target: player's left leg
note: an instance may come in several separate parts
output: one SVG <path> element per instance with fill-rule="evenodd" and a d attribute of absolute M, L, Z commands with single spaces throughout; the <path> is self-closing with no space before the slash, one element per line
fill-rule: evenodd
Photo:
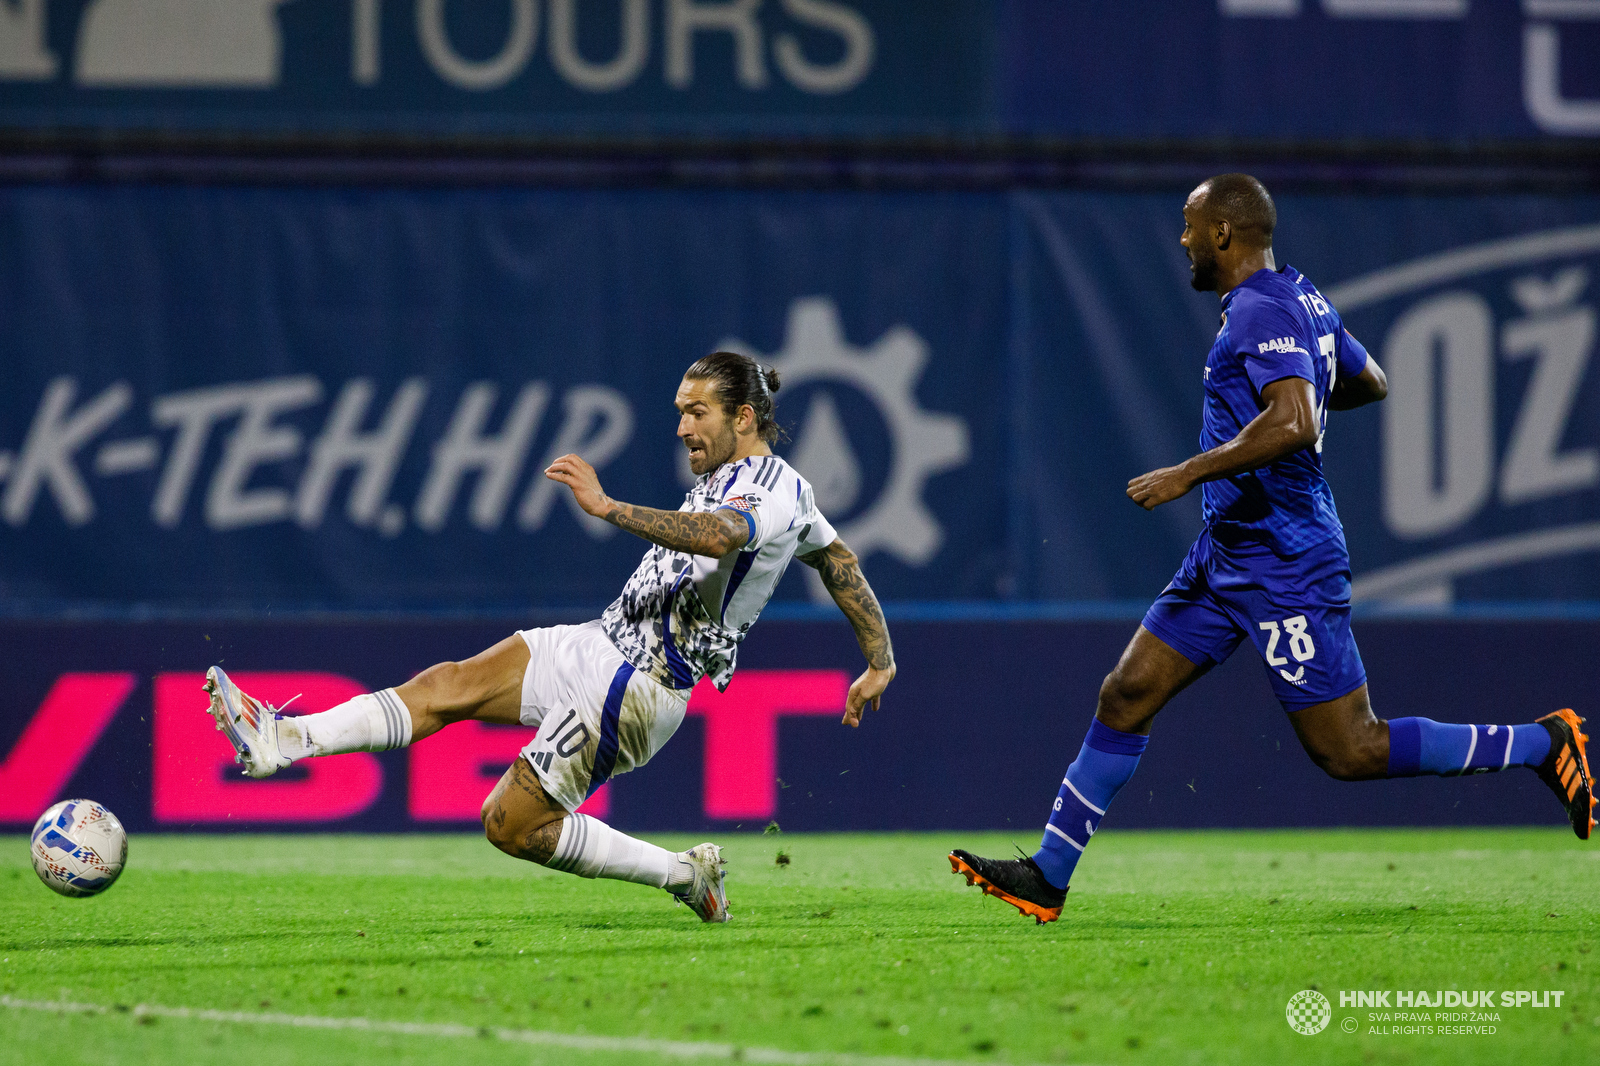
<path fill-rule="evenodd" d="M 1592 812 L 1596 802 L 1586 754 L 1587 737 L 1581 732 L 1582 719 L 1565 709 L 1522 724 L 1457 724 L 1416 717 L 1378 720 L 1373 713 L 1365 683 L 1344 697 L 1290 711 L 1290 719 L 1308 755 L 1329 775 L 1341 780 L 1360 780 L 1427 775 L 1458 776 L 1525 767 L 1535 770 L 1561 801 L 1577 837 L 1587 840 L 1595 823 Z"/>
<path fill-rule="evenodd" d="M 570 812 L 548 794 L 526 756 L 519 756 L 484 802 L 481 815 L 487 839 L 506 854 L 581 877 L 615 879 L 664 889 L 691 907 L 705 922 L 727 922 L 728 912 L 722 885 L 720 848 L 706 843 L 683 853 L 675 853 L 620 832 L 594 817 Z"/>
<path fill-rule="evenodd" d="M 1067 769 L 1046 824 L 1039 849 L 1032 855 L 1011 859 L 989 859 L 958 848 L 949 853 L 953 871 L 1042 923 L 1058 919 L 1076 866 L 1116 795 L 1132 776 L 1145 749 L 1154 717 L 1171 699 L 1215 665 L 1226 660 L 1244 636 L 1233 621 L 1211 601 L 1204 573 L 1210 551 L 1209 537 L 1201 535 L 1171 583 L 1153 605 L 1101 687 L 1094 719 L 1076 758 Z"/>

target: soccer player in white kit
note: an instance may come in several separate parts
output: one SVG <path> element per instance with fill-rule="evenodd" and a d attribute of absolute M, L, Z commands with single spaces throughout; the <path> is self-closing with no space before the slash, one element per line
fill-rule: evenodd
<path fill-rule="evenodd" d="M 690 366 L 676 394 L 680 437 L 698 480 L 679 511 L 668 511 L 617 502 L 606 495 L 593 468 L 576 454 L 557 458 L 544 473 L 568 486 L 582 508 L 653 544 L 617 599 L 596 622 L 521 631 L 466 661 L 437 664 L 400 686 L 362 695 L 324 712 L 291 718 L 240 691 L 217 666 L 208 671 L 209 712 L 232 743 L 249 777 L 267 777 L 299 758 L 406 746 L 461 720 L 537 726 L 539 731 L 486 799 L 481 814 L 487 838 L 507 854 L 580 876 L 616 878 L 666 889 L 709 923 L 728 920 L 719 846 L 707 843 L 677 854 L 619 832 L 591 816 L 573 813 L 584 800 L 611 777 L 646 763 L 682 723 L 690 691 L 703 675 L 724 691 L 732 678 L 738 646 L 763 609 L 793 556 L 813 567 L 855 630 L 869 666 L 849 688 L 843 722 L 856 728 L 868 703 L 875 710 L 896 669 L 883 613 L 854 556 L 815 506 L 812 487 L 768 446 L 779 434 L 774 414 L 778 374 L 744 355 L 718 351 Z"/>

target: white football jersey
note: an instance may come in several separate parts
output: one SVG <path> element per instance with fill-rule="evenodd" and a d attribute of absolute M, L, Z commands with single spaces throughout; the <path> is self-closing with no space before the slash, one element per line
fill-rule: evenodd
<path fill-rule="evenodd" d="M 721 691 L 731 682 L 738 645 L 766 605 L 792 557 L 828 547 L 837 534 L 816 507 L 811 485 L 778 456 L 753 456 L 718 468 L 700 477 L 679 510 L 699 513 L 731 508 L 749 524 L 750 538 L 742 549 L 719 559 L 652 546 L 616 601 L 604 613 L 600 621 L 609 639 L 632 665 L 670 688 L 691 689 L 701 676 L 709 676 Z"/>

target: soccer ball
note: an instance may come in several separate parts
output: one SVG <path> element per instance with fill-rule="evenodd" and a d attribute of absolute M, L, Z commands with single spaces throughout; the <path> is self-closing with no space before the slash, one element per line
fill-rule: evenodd
<path fill-rule="evenodd" d="M 31 859 L 37 875 L 52 890 L 67 897 L 85 897 L 95 895 L 110 887 L 120 875 L 126 861 L 127 841 L 125 830 L 116 816 L 99 803 L 84 799 L 71 799 L 56 804 L 47 810 L 36 823 L 31 836 Z"/>

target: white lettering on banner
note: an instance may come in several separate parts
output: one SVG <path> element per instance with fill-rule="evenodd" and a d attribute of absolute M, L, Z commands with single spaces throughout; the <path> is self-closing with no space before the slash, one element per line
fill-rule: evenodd
<path fill-rule="evenodd" d="M 746 89 L 761 89 L 767 85 L 762 29 L 755 18 L 763 0 L 666 0 L 666 82 L 674 88 L 687 90 L 694 81 L 694 40 L 697 33 L 722 32 L 731 35 L 735 48 L 737 82 Z"/>
<path fill-rule="evenodd" d="M 807 60 L 798 41 L 789 34 L 779 34 L 773 41 L 774 60 L 786 79 L 801 90 L 816 94 L 838 94 L 855 87 L 870 73 L 875 57 L 875 37 L 869 22 L 852 8 L 827 0 L 783 0 L 783 8 L 797 21 L 835 34 L 844 42 L 845 48 L 843 57 L 831 65 L 816 65 Z"/>
<path fill-rule="evenodd" d="M 470 91 L 487 91 L 502 87 L 522 73 L 533 53 L 538 33 L 538 0 L 504 0 L 511 5 L 511 22 L 504 45 L 497 54 L 485 60 L 471 60 L 459 54 L 450 40 L 445 24 L 445 0 L 416 0 L 416 29 L 423 53 L 436 73 L 449 84 Z"/>
<path fill-rule="evenodd" d="M 1292 18 L 1300 14 L 1300 0 L 1219 0 L 1219 12 L 1225 17 L 1251 17 Z"/>
<path fill-rule="evenodd" d="M 524 385 L 499 434 L 486 437 L 483 432 L 498 391 L 492 382 L 478 382 L 466 388 L 445 437 L 434 446 L 431 466 L 413 513 L 418 526 L 431 532 L 443 528 L 461 482 L 469 472 L 479 472 L 468 513 L 476 528 L 487 531 L 498 529 L 549 398 L 549 387 L 542 381 Z"/>
<path fill-rule="evenodd" d="M 347 516 L 355 525 L 368 527 L 378 523 L 385 535 L 396 535 L 404 525 L 404 509 L 385 505 L 387 494 L 410 441 L 428 391 L 425 380 L 413 377 L 400 385 L 378 428 L 370 433 L 358 432 L 374 393 L 371 380 L 358 379 L 347 382 L 322 433 L 311 448 L 311 462 L 300 483 L 296 500 L 296 519 L 304 529 L 320 526 L 339 474 L 350 468 L 359 471 L 347 503 Z"/>
<path fill-rule="evenodd" d="M 368 86 L 377 84 L 381 75 L 381 0 L 352 0 L 352 37 L 351 78 L 357 85 Z"/>
<path fill-rule="evenodd" d="M 351 474 L 344 512 L 352 525 L 395 537 L 407 527 L 407 505 L 389 498 L 406 455 L 410 452 L 430 389 L 422 377 L 403 380 L 380 413 L 374 412 L 375 386 L 369 378 L 346 381 L 315 438 L 286 417 L 323 401 L 324 389 L 318 378 L 304 375 L 192 389 L 156 398 L 149 410 L 155 428 L 173 431 L 163 466 L 163 438 L 147 435 L 104 441 L 93 454 L 92 472 L 102 478 L 158 470 L 151 506 L 152 521 L 167 529 L 181 524 L 219 426 L 236 417 L 239 423 L 221 440 L 202 511 L 207 528 L 220 531 L 292 521 L 308 531 L 323 525 L 342 479 Z M 499 528 L 521 477 L 528 479 L 518 508 L 517 526 L 528 531 L 544 528 L 556 499 L 562 496 L 588 536 L 605 540 L 616 528 L 586 514 L 541 470 L 560 453 L 579 452 L 598 470 L 618 458 L 632 439 L 635 420 L 630 400 L 612 388 L 596 384 L 573 385 L 563 396 L 564 421 L 555 429 L 541 468 L 528 474 L 526 461 L 552 395 L 545 381 L 523 386 L 497 434 L 485 432 L 498 393 L 494 382 L 476 382 L 462 392 L 444 436 L 432 445 L 430 463 L 413 508 L 416 525 L 429 534 L 442 531 L 467 478 L 475 477 L 467 518 L 486 533 Z M 47 386 L 19 451 L 0 450 L 0 512 L 13 527 L 28 524 L 43 490 L 49 490 L 67 523 L 80 526 L 96 518 L 95 501 L 76 458 L 133 405 L 133 388 L 120 381 L 76 408 L 78 383 L 61 377 Z M 280 488 L 250 483 L 270 465 L 282 469 L 277 480 L 299 479 Z"/>
<path fill-rule="evenodd" d="M 1469 0 L 1322 0 L 1323 9 L 1329 17 L 1345 19 L 1444 20 L 1466 19 L 1469 9 Z"/>
<path fill-rule="evenodd" d="M 1560 22 L 1600 20 L 1600 0 L 1521 0 L 1523 13 L 1530 21 L 1523 25 L 1522 90 L 1524 108 L 1535 125 L 1545 133 L 1568 136 L 1590 136 L 1600 133 L 1600 99 L 1568 99 L 1562 93 Z M 1322 9 L 1329 18 L 1363 20 L 1465 20 L 1470 13 L 1470 0 L 1322 0 Z M 1225 18 L 1297 18 L 1302 12 L 1301 0 L 1218 0 L 1218 12 Z"/>
<path fill-rule="evenodd" d="M 1407 541 L 1451 536 L 1453 541 L 1355 577 L 1353 599 L 1434 604 L 1450 603 L 1457 578 L 1600 550 L 1600 525 L 1591 514 L 1600 486 L 1600 455 L 1588 393 L 1595 386 L 1588 371 L 1600 333 L 1593 299 L 1581 304 L 1600 253 L 1600 226 L 1589 224 L 1525 233 L 1439 252 L 1345 281 L 1326 292 L 1343 316 L 1416 295 L 1393 321 L 1380 360 L 1388 371 L 1391 389 L 1384 407 L 1384 519 L 1391 533 Z M 1511 299 L 1525 314 L 1509 322 L 1494 323 L 1482 283 L 1507 284 Z M 1511 422 L 1499 468 L 1495 470 L 1496 446 L 1489 428 L 1497 421 Z M 1459 535 L 1493 501 L 1501 506 L 1485 515 L 1484 535 L 1463 541 Z M 1505 363 L 1532 363 L 1528 370 L 1502 372 L 1495 398 L 1495 340 Z M 1554 510 L 1521 505 L 1584 495 Z M 1477 291 L 1437 289 L 1477 282 Z M 1495 419 L 1496 407 L 1516 419 Z M 1460 372 L 1469 384 L 1449 380 Z M 1508 387 L 1525 383 L 1517 396 Z"/>
<path fill-rule="evenodd" d="M 273 88 L 281 81 L 282 43 L 275 11 L 285 0 L 96 0 L 83 16 L 78 33 L 74 74 L 77 85 L 98 87 L 211 88 Z"/>
<path fill-rule="evenodd" d="M 564 398 L 565 420 L 536 471 L 520 504 L 517 521 L 520 529 L 530 530 L 543 528 L 558 492 L 564 497 L 574 517 L 597 539 L 606 539 L 618 530 L 605 520 L 585 513 L 575 499 L 560 483 L 543 476 L 542 471 L 557 458 L 567 453 L 578 453 L 597 469 L 611 462 L 633 437 L 633 414 L 631 406 L 621 394 L 608 387 L 595 385 L 575 387 Z"/>
<path fill-rule="evenodd" d="M 154 436 L 105 443 L 97 452 L 94 463 L 95 474 L 102 476 L 113 476 L 144 471 L 155 468 L 160 462 L 160 443 Z"/>
<path fill-rule="evenodd" d="M 313 377 L 301 376 L 197 389 L 158 398 L 152 408 L 152 419 L 159 428 L 176 427 L 178 431 L 159 481 L 151 510 L 158 525 L 171 529 L 180 523 L 214 425 L 237 414 L 245 416 L 226 443 L 223 460 L 212 480 L 206 503 L 206 519 L 213 528 L 226 529 L 280 520 L 289 514 L 289 498 L 282 490 L 244 490 L 257 466 L 297 455 L 301 439 L 298 430 L 270 424 L 278 414 L 317 402 L 321 397 L 321 383 Z"/>
<path fill-rule="evenodd" d="M 706 35 L 725 35 L 732 45 L 734 83 L 754 93 L 769 88 L 768 53 L 785 82 L 808 95 L 835 95 L 855 89 L 871 74 L 877 59 L 877 33 L 863 13 L 842 0 L 666 0 L 617 0 L 618 42 L 608 58 L 586 57 L 579 44 L 586 21 L 609 12 L 596 11 L 598 0 L 548 0 L 547 56 L 552 71 L 566 84 L 583 93 L 615 93 L 638 83 L 652 59 L 653 7 L 661 14 L 663 82 L 676 89 L 689 89 L 696 81 L 696 45 Z M 89 0 L 76 19 L 72 83 L 88 88 L 191 89 L 272 89 L 282 87 L 285 41 L 278 9 L 294 0 Z M 485 0 L 411 0 L 409 28 L 429 68 L 445 84 L 469 94 L 499 90 L 523 76 L 537 53 L 545 0 L 495 0 L 507 17 L 504 36 L 487 56 L 463 53 L 449 31 L 461 11 L 481 16 Z M 60 77 L 62 64 L 50 48 L 50 0 L 0 0 L 0 81 L 48 81 Z M 404 17 L 405 6 L 376 0 L 349 0 L 350 83 L 369 88 L 383 83 L 384 17 Z M 838 41 L 822 62 L 806 49 L 821 37 Z"/>
<path fill-rule="evenodd" d="M 149 412 L 156 428 L 173 431 L 163 466 L 161 437 L 141 436 L 105 441 L 94 453 L 92 471 L 103 478 L 157 470 L 150 515 L 157 525 L 172 529 L 182 522 L 218 427 L 234 417 L 239 422 L 225 438 L 206 495 L 202 518 L 210 529 L 223 531 L 293 520 L 305 530 L 322 526 L 344 474 L 353 474 L 343 512 L 353 525 L 395 537 L 407 527 L 407 507 L 389 496 L 412 444 L 430 388 L 422 377 L 403 380 L 371 429 L 362 429 L 374 405 L 375 384 L 366 378 L 347 381 L 308 449 L 304 428 L 285 421 L 286 416 L 321 402 L 325 392 L 318 378 L 304 375 L 192 389 L 155 398 Z M 498 392 L 493 382 L 476 382 L 463 391 L 445 434 L 432 446 L 431 461 L 414 506 L 416 524 L 430 534 L 442 530 L 467 477 L 475 477 L 467 518 L 480 530 L 500 528 L 551 397 L 547 382 L 525 384 L 497 434 L 485 432 Z M 77 381 L 59 377 L 47 387 L 18 452 L 0 450 L 0 512 L 13 527 L 29 523 L 42 490 L 50 491 L 68 524 L 81 525 L 96 517 L 95 502 L 76 457 L 134 404 L 132 386 L 120 381 L 76 408 Z M 632 439 L 635 420 L 629 400 L 611 387 L 582 383 L 563 395 L 564 420 L 554 433 L 543 466 L 560 454 L 577 451 L 599 470 L 613 461 Z M 518 527 L 528 531 L 543 528 L 561 487 L 543 476 L 542 467 L 529 477 L 518 511 Z M 588 535 L 601 540 L 615 533 L 615 527 L 584 514 L 569 497 L 567 503 Z M 250 487 L 253 479 L 269 465 L 286 469 L 295 485 Z"/>
<path fill-rule="evenodd" d="M 1523 68 L 1523 90 L 1525 107 L 1535 124 L 1546 133 L 1573 136 L 1591 136 L 1600 132 L 1600 100 L 1570 100 L 1562 96 L 1559 30 L 1553 24 L 1530 23 L 1524 29 Z M 1600 18 L 1600 7 L 1585 10 L 1587 18 Z"/>
<path fill-rule="evenodd" d="M 577 0 L 550 0 L 549 53 L 552 66 L 562 78 L 575 87 L 590 92 L 612 92 L 626 87 L 638 77 L 647 62 L 649 51 L 649 0 L 619 0 L 622 6 L 619 47 L 615 57 L 603 63 L 592 63 L 583 57 L 578 47 Z"/>
<path fill-rule="evenodd" d="M 1536 276 L 1517 279 L 1512 284 L 1512 295 L 1530 317 L 1505 324 L 1502 333 L 1502 352 L 1506 360 L 1535 359 L 1535 369 L 1516 422 L 1500 476 L 1501 501 L 1509 505 L 1590 489 L 1600 483 L 1600 453 L 1593 447 L 1557 454 L 1589 360 L 1595 336 L 1595 308 L 1571 306 L 1589 279 L 1583 267 L 1572 267 L 1547 284 Z"/>
<path fill-rule="evenodd" d="M 751 91 L 766 87 L 766 65 L 763 59 L 762 28 L 754 18 L 763 0 L 667 0 L 667 84 L 675 88 L 687 88 L 694 83 L 694 35 L 720 31 L 733 37 L 734 65 L 740 84 Z"/>
<path fill-rule="evenodd" d="M 62 376 L 49 385 L 23 445 L 8 474 L 8 483 L 0 506 L 9 525 L 20 526 L 28 520 L 40 488 L 48 486 L 68 524 L 81 525 L 91 521 L 95 512 L 93 501 L 73 459 L 76 452 L 119 417 L 131 404 L 133 392 L 129 384 L 118 382 L 69 416 L 77 388 L 76 380 Z"/>
<path fill-rule="evenodd" d="M 177 427 L 177 432 L 158 483 L 152 503 L 152 515 L 157 524 L 171 529 L 181 521 L 190 487 L 197 472 L 212 428 L 218 421 L 237 413 L 246 406 L 251 385 L 224 385 L 191 390 L 158 398 L 152 406 L 152 421 L 159 427 Z"/>
<path fill-rule="evenodd" d="M 58 59 L 46 46 L 46 0 L 12 0 L 0 4 L 0 80 L 49 80 L 57 75 Z"/>
<path fill-rule="evenodd" d="M 314 377 L 295 377 L 262 382 L 252 389 L 239 423 L 225 443 L 222 459 L 213 477 L 206 500 L 205 517 L 210 529 L 227 530 L 282 521 L 290 515 L 291 499 L 286 490 L 274 488 L 246 489 L 252 476 L 260 466 L 293 458 L 299 454 L 302 442 L 301 431 L 291 426 L 273 424 L 278 415 L 318 403 L 322 398 L 322 384 Z"/>
<path fill-rule="evenodd" d="M 1383 408 L 1385 435 L 1383 478 L 1384 515 L 1389 528 L 1400 538 L 1416 539 L 1437 535 L 1466 521 L 1488 498 L 1493 470 L 1493 321 L 1487 301 L 1473 292 L 1449 292 L 1422 302 L 1406 312 L 1389 331 L 1382 361 L 1390 378 L 1390 394 Z"/>
<path fill-rule="evenodd" d="M 1384 502 L 1386 523 L 1396 535 L 1413 540 L 1456 530 L 1482 510 L 1494 483 L 1494 377 L 1492 348 L 1496 332 L 1488 303 L 1475 293 L 1451 292 L 1418 303 L 1397 320 L 1386 341 L 1383 361 L 1390 375 L 1391 393 L 1385 408 Z M 1510 434 L 1498 480 L 1499 499 L 1508 506 L 1589 490 L 1600 484 L 1600 451 L 1593 447 L 1561 450 L 1596 339 L 1596 309 L 1575 303 L 1589 280 L 1587 269 L 1573 265 L 1546 281 L 1534 274 L 1511 281 L 1512 296 L 1528 316 L 1505 324 L 1499 331 L 1502 357 L 1509 362 L 1531 360 L 1535 364 Z"/>

